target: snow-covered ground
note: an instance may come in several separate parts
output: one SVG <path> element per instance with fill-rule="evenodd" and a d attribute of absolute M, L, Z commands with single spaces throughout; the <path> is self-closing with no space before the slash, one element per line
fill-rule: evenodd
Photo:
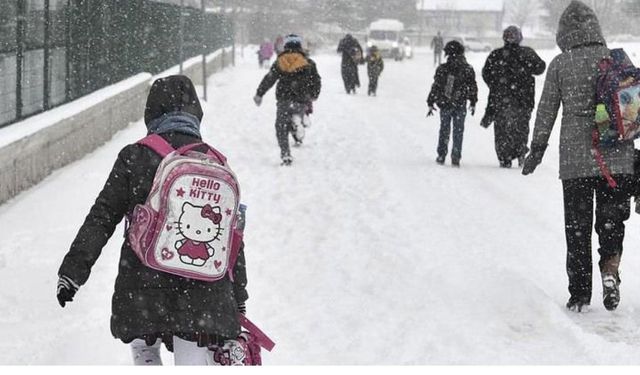
<path fill-rule="evenodd" d="M 246 235 L 250 298 L 247 312 L 277 343 L 274 352 L 263 355 L 267 364 L 640 364 L 640 254 L 640 219 L 635 215 L 628 221 L 622 269 L 622 302 L 615 313 L 602 308 L 598 272 L 594 273 L 594 294 L 591 312 L 577 315 L 566 311 L 567 289 L 561 186 L 558 178 L 558 128 L 543 163 L 533 176 L 523 177 L 518 168 L 499 170 L 493 147 L 493 131 L 478 126 L 486 102 L 487 88 L 478 76 L 487 54 L 469 54 L 469 60 L 477 71 L 481 98 L 476 116 L 467 118 L 461 169 L 434 163 L 439 117 L 425 118 L 425 100 L 434 72 L 431 53 L 419 50 L 415 59 L 397 63 L 389 60 L 380 82 L 378 98 L 367 97 L 362 88 L 356 97 L 345 95 L 339 75 L 339 57 L 333 54 L 315 56 L 324 86 L 303 148 L 294 149 L 295 165 L 291 168 L 280 167 L 274 129 L 275 101 L 272 90 L 259 109 L 250 100 L 265 70 L 258 69 L 252 51 L 246 50 L 247 60 L 209 79 L 209 102 L 205 105 L 204 138 L 227 154 L 241 181 L 244 201 L 248 206 Z M 131 364 L 128 347 L 111 337 L 109 329 L 110 303 L 123 231 L 121 226 L 105 248 L 88 282 L 66 309 L 60 309 L 55 298 L 56 270 L 106 178 L 119 149 L 145 135 L 145 127 L 141 121 L 114 136 L 113 140 L 82 160 L 55 172 L 43 182 L 0 207 L 0 333 L 0 364 Z M 547 62 L 558 51 L 542 51 Z M 172 363 L 170 353 L 162 352 L 166 363 Z"/>

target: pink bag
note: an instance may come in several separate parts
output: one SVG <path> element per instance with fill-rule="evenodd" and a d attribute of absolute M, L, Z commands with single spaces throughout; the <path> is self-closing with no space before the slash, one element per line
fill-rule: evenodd
<path fill-rule="evenodd" d="M 150 148 L 163 157 L 155 176 L 151 191 L 145 203 L 134 208 L 127 234 L 131 247 L 143 264 L 154 269 L 184 277 L 212 282 L 222 279 L 227 273 L 233 281 L 233 266 L 236 261 L 242 237 L 241 231 L 236 230 L 240 197 L 240 189 L 235 175 L 228 165 L 224 156 L 211 147 L 203 143 L 187 145 L 175 151 L 160 135 L 151 135 L 137 142 Z M 193 151 L 200 147 L 208 147 L 207 153 Z"/>
<path fill-rule="evenodd" d="M 237 315 L 241 325 L 245 330 L 241 332 L 238 338 L 234 340 L 226 340 L 223 346 L 212 345 L 208 347 L 212 354 L 214 363 L 223 366 L 262 366 L 261 353 L 261 348 L 265 348 L 267 351 L 271 351 L 276 344 L 242 314 Z"/>

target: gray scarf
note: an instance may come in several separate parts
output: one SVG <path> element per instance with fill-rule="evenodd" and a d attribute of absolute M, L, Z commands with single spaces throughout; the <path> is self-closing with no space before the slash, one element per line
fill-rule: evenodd
<path fill-rule="evenodd" d="M 177 132 L 195 136 L 201 139 L 200 126 L 200 122 L 197 117 L 189 113 L 177 111 L 164 114 L 150 122 L 147 127 L 148 129 L 148 134 L 162 134 L 172 132 Z"/>

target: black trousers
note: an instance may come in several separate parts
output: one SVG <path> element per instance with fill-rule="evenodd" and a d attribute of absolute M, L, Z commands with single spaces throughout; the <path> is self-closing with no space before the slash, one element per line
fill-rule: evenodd
<path fill-rule="evenodd" d="M 359 74 L 358 67 L 356 63 L 350 62 L 343 62 L 341 66 L 341 71 L 344 85 L 347 92 L 348 93 L 355 90 L 356 87 L 360 87 Z"/>
<path fill-rule="evenodd" d="M 526 108 L 512 107 L 501 109 L 496 113 L 494 129 L 495 135 L 495 149 L 499 161 L 509 161 L 526 155 L 528 151 L 527 147 L 530 127 L 531 110 Z"/>
<path fill-rule="evenodd" d="M 290 156 L 289 134 L 291 133 L 295 141 L 295 128 L 293 122 L 293 115 L 296 114 L 302 117 L 307 106 L 303 103 L 284 101 L 277 103 L 277 111 L 275 127 L 276 131 L 276 136 L 281 152 L 281 157 Z"/>
<path fill-rule="evenodd" d="M 624 222 L 630 217 L 630 196 L 632 180 L 631 176 L 623 175 L 614 176 L 619 185 L 617 189 L 612 189 L 604 178 L 598 177 L 563 180 L 564 209 L 565 217 L 565 231 L 567 247 L 566 267 L 569 281 L 569 291 L 572 299 L 590 302 L 592 291 L 592 258 L 591 239 L 593 220 L 593 206 L 595 194 L 595 227 L 599 242 L 600 266 L 614 255 L 622 255 L 625 226 Z"/>
<path fill-rule="evenodd" d="M 377 91 L 377 90 L 379 75 L 370 74 L 369 77 L 369 82 L 368 93 L 371 94 L 371 93 L 375 94 Z"/>

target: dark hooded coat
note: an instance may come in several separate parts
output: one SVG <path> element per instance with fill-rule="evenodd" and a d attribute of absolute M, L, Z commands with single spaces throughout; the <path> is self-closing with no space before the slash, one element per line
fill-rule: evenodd
<path fill-rule="evenodd" d="M 279 55 L 269 71 L 260 83 L 256 94 L 261 97 L 277 82 L 276 91 L 276 98 L 278 102 L 284 102 L 307 103 L 318 99 L 321 89 L 321 78 L 317 70 L 315 62 L 304 53 L 300 47 L 295 49 L 288 49 Z"/>
<path fill-rule="evenodd" d="M 234 270 L 235 282 L 231 282 L 228 277 L 212 283 L 189 279 L 154 270 L 143 265 L 134 253 L 125 237 L 121 249 L 119 266 L 112 301 L 111 329 L 113 336 L 127 343 L 137 338 L 145 339 L 148 343 L 155 342 L 156 338 L 162 338 L 171 349 L 171 336 L 175 335 L 204 344 L 218 341 L 223 338 L 235 338 L 240 330 L 237 315 L 238 304 L 244 302 L 248 297 L 245 287 L 247 283 L 243 247 Z M 71 278 L 81 286 L 88 280 L 92 267 L 118 224 L 138 204 L 143 204 L 148 196 L 161 157 L 149 148 L 136 144 L 125 146 L 120 152 L 103 188 L 99 194 L 63 261 L 57 273 Z M 195 90 L 189 79 L 183 76 L 175 76 L 155 81 L 148 96 L 145 114 L 147 125 L 156 118 L 171 113 L 187 113 L 201 120 L 202 112 Z M 175 148 L 201 141 L 200 137 L 177 130 L 159 134 Z"/>
<path fill-rule="evenodd" d="M 488 112 L 497 113 L 507 108 L 512 107 L 522 108 L 531 111 L 535 105 L 535 80 L 533 76 L 543 74 L 547 64 L 531 48 L 508 42 L 504 47 L 492 51 L 487 59 L 482 71 L 482 77 L 490 89 Z"/>
<path fill-rule="evenodd" d="M 361 85 L 360 84 L 358 69 L 358 64 L 363 62 L 363 50 L 359 42 L 352 36 L 348 34 L 340 41 L 337 50 L 337 52 L 342 54 L 341 69 L 342 76 L 345 88 L 348 91 L 353 90 Z"/>
<path fill-rule="evenodd" d="M 549 140 L 561 103 L 563 109 L 560 134 L 560 164 L 559 168 L 560 180 L 588 177 L 599 177 L 601 173 L 592 153 L 592 131 L 594 126 L 596 82 L 598 75 L 598 62 L 609 55 L 610 51 L 607 47 L 596 15 L 589 7 L 578 1 L 572 1 L 561 17 L 556 37 L 556 41 L 562 52 L 552 60 L 549 66 L 541 98 L 538 106 L 531 146 L 531 150 L 544 150 Z M 601 148 L 606 163 L 612 174 L 633 174 L 633 142 L 621 142 L 615 147 Z"/>
<path fill-rule="evenodd" d="M 427 100 L 428 106 L 432 107 L 435 103 L 440 108 L 465 108 L 468 99 L 471 106 L 475 106 L 477 102 L 477 85 L 473 68 L 467 62 L 464 55 L 449 56 L 446 62 L 437 68 L 432 86 Z"/>

